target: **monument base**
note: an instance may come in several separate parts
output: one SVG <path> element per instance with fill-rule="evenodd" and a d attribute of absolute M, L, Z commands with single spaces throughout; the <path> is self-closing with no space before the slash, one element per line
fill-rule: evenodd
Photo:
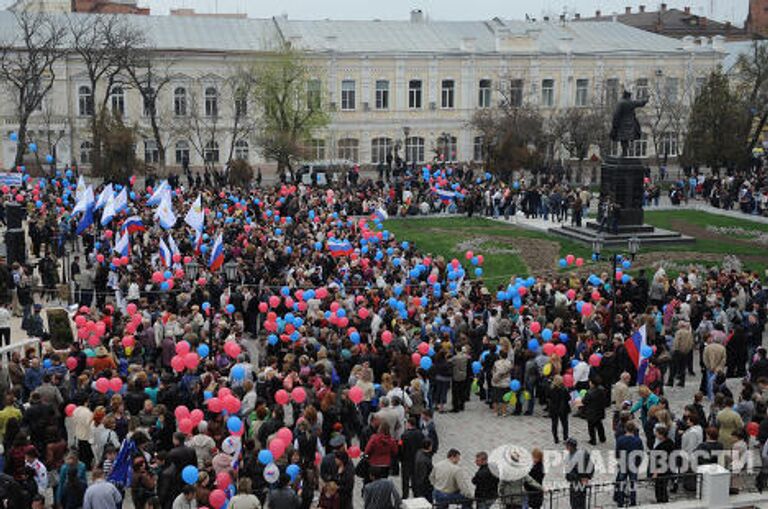
<path fill-rule="evenodd" d="M 636 237 L 641 244 L 686 243 L 695 242 L 694 238 L 672 231 L 660 229 L 644 223 L 643 202 L 645 168 L 636 160 L 625 158 L 607 158 L 601 167 L 601 184 L 600 203 L 610 203 L 613 216 L 601 227 L 600 223 L 595 221 L 586 221 L 586 226 L 579 227 L 566 225 L 550 228 L 549 232 L 575 240 L 590 243 L 601 237 L 605 246 L 627 245 L 630 238 Z"/>

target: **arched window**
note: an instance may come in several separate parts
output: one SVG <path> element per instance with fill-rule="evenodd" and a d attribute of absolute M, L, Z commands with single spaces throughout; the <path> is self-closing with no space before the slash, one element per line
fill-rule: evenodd
<path fill-rule="evenodd" d="M 214 117 L 218 116 L 218 93 L 215 87 L 207 87 L 204 92 L 205 112 L 206 117 Z"/>
<path fill-rule="evenodd" d="M 144 140 L 144 157 L 145 163 L 150 164 L 155 164 L 159 163 L 159 150 L 157 144 L 155 140 Z"/>
<path fill-rule="evenodd" d="M 186 162 L 188 163 L 190 159 L 190 151 L 188 142 L 184 140 L 176 141 L 175 148 L 175 161 L 177 165 L 182 165 Z"/>
<path fill-rule="evenodd" d="M 174 91 L 174 114 L 177 116 L 187 116 L 187 93 L 185 87 L 177 87 Z"/>
<path fill-rule="evenodd" d="M 235 159 L 243 160 L 244 161 L 248 161 L 249 155 L 249 145 L 247 141 L 242 139 L 235 142 L 234 155 Z"/>
<path fill-rule="evenodd" d="M 357 139 L 349 138 L 343 138 L 338 141 L 337 148 L 338 158 L 348 160 L 354 162 L 358 162 L 359 150 L 359 142 Z"/>
<path fill-rule="evenodd" d="M 203 153 L 205 162 L 208 163 L 219 163 L 219 144 L 215 141 L 209 141 L 205 146 Z"/>
<path fill-rule="evenodd" d="M 125 96 L 123 87 L 119 85 L 112 86 L 110 97 L 112 113 L 116 115 L 125 116 Z"/>
<path fill-rule="evenodd" d="M 375 138 L 371 140 L 371 162 L 375 164 L 382 163 L 386 163 L 388 154 L 392 153 L 393 147 L 393 143 L 391 138 Z"/>
<path fill-rule="evenodd" d="M 89 116 L 93 115 L 93 105 L 94 107 L 92 91 L 89 86 L 83 85 L 78 88 L 78 112 L 80 116 Z"/>
<path fill-rule="evenodd" d="M 405 143 L 405 153 L 406 161 L 413 163 L 413 162 L 420 163 L 424 161 L 424 138 L 420 137 L 407 137 Z"/>
<path fill-rule="evenodd" d="M 87 165 L 91 163 L 91 157 L 93 146 L 90 141 L 83 141 L 80 145 L 80 164 Z"/>

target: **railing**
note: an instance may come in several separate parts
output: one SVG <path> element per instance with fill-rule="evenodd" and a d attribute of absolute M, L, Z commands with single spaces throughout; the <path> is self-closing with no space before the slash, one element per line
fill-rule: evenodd
<path fill-rule="evenodd" d="M 16 342 L 8 346 L 2 347 L 0 349 L 0 361 L 5 363 L 9 360 L 11 352 L 19 351 L 23 354 L 25 349 L 30 346 L 34 346 L 39 357 L 40 353 L 41 338 L 29 338 L 24 340 Z"/>
<path fill-rule="evenodd" d="M 455 503 L 445 505 L 437 504 L 431 505 L 435 509 L 446 509 L 458 507 L 471 507 L 487 509 L 500 509 L 510 507 L 523 507 L 527 498 L 531 496 L 540 496 L 543 500 L 543 509 L 569 509 L 572 505 L 571 500 L 572 494 L 569 487 L 558 487 L 553 489 L 547 489 L 543 492 L 529 492 L 507 497 L 499 497 L 493 500 L 480 500 L 468 499 L 465 504 Z M 580 488 L 586 509 L 594 509 L 608 507 L 619 507 L 617 494 L 623 487 L 625 495 L 623 506 L 629 506 L 631 501 L 630 492 L 632 488 L 631 484 L 623 482 L 608 482 L 604 483 L 590 483 Z M 683 500 L 700 500 L 702 496 L 702 485 L 703 475 L 694 473 L 664 476 L 663 480 L 667 483 L 668 503 Z M 656 479 L 644 478 L 634 482 L 636 505 L 657 504 L 656 491 Z M 754 490 L 754 474 L 750 474 L 752 479 L 751 484 Z"/>

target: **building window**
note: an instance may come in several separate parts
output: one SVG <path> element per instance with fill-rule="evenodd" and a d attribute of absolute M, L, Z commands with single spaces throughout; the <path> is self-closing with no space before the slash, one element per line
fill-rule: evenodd
<path fill-rule="evenodd" d="M 111 105 L 111 109 L 113 114 L 123 116 L 125 115 L 125 100 L 124 89 L 120 86 L 114 86 L 111 91 L 110 97 Z"/>
<path fill-rule="evenodd" d="M 385 110 L 389 108 L 389 81 L 385 80 L 376 80 L 376 87 L 375 108 L 378 110 Z"/>
<path fill-rule="evenodd" d="M 442 80 L 441 93 L 441 108 L 451 109 L 455 107 L 455 84 L 454 80 Z"/>
<path fill-rule="evenodd" d="M 307 105 L 308 109 L 312 110 L 316 110 L 320 109 L 321 103 L 321 81 L 318 79 L 310 79 L 307 84 Z"/>
<path fill-rule="evenodd" d="M 613 105 L 617 103 L 619 99 L 619 80 L 616 78 L 611 78 L 606 80 L 605 85 L 605 92 L 604 97 L 606 105 Z"/>
<path fill-rule="evenodd" d="M 189 162 L 190 157 L 189 145 L 187 141 L 181 140 L 176 142 L 175 147 L 175 161 L 177 165 L 182 165 Z"/>
<path fill-rule="evenodd" d="M 80 116 L 92 116 L 94 112 L 94 105 L 92 92 L 90 87 L 85 85 L 78 88 L 78 111 Z"/>
<path fill-rule="evenodd" d="M 356 162 L 358 161 L 359 153 L 359 142 L 357 139 L 349 138 L 343 138 L 338 141 L 337 150 L 337 157 L 340 159 Z"/>
<path fill-rule="evenodd" d="M 242 118 L 248 115 L 248 101 L 246 92 L 242 90 L 237 90 L 235 94 L 235 104 L 234 102 L 235 110 L 235 114 L 236 118 Z"/>
<path fill-rule="evenodd" d="M 554 107 L 554 89 L 555 83 L 553 79 L 542 79 L 541 102 L 542 106 L 547 107 Z"/>
<path fill-rule="evenodd" d="M 144 160 L 146 164 L 154 164 L 159 163 L 159 152 L 157 144 L 155 140 L 144 140 Z"/>
<path fill-rule="evenodd" d="M 648 136 L 646 133 L 642 133 L 640 138 L 631 143 L 628 148 L 628 158 L 643 158 L 647 157 L 648 141 Z M 619 156 L 621 153 L 621 148 L 619 142 L 613 142 L 611 147 L 613 156 Z"/>
<path fill-rule="evenodd" d="M 447 135 L 441 135 L 438 139 L 438 150 L 441 160 L 446 161 L 456 161 L 457 157 L 457 139 L 455 136 Z"/>
<path fill-rule="evenodd" d="M 673 104 L 677 103 L 678 99 L 678 94 L 679 82 L 678 78 L 672 77 L 667 77 L 665 81 L 665 95 L 666 99 L 669 104 Z"/>
<path fill-rule="evenodd" d="M 510 106 L 515 107 L 520 107 L 523 105 L 524 89 L 524 81 L 521 79 L 515 79 L 510 81 L 509 98 L 509 102 Z"/>
<path fill-rule="evenodd" d="M 420 163 L 424 161 L 424 138 L 420 137 L 407 137 L 405 143 L 405 153 L 406 161 L 411 162 Z"/>
<path fill-rule="evenodd" d="M 248 161 L 249 157 L 249 145 L 247 141 L 242 139 L 235 142 L 234 153 L 234 158 L 238 160 Z"/>
<path fill-rule="evenodd" d="M 422 108 L 422 80 L 409 80 L 409 95 L 408 104 L 410 109 L 418 109 Z"/>
<path fill-rule="evenodd" d="M 218 117 L 218 93 L 215 87 L 207 87 L 204 92 L 205 114 L 208 117 Z"/>
<path fill-rule="evenodd" d="M 474 138 L 473 145 L 473 160 L 480 162 L 485 160 L 486 152 L 485 141 L 483 136 L 478 136 Z"/>
<path fill-rule="evenodd" d="M 649 88 L 648 83 L 649 83 L 647 78 L 641 78 L 636 80 L 635 87 L 635 99 L 640 100 L 649 99 Z"/>
<path fill-rule="evenodd" d="M 676 133 L 670 132 L 664 132 L 661 137 L 660 150 L 660 156 L 669 157 L 676 157 L 678 154 L 678 137 Z"/>
<path fill-rule="evenodd" d="M 697 77 L 695 80 L 695 96 L 698 96 L 701 92 L 706 83 L 706 78 L 704 77 Z"/>
<path fill-rule="evenodd" d="M 203 153 L 205 163 L 219 163 L 219 144 L 215 141 L 211 140 L 206 144 Z"/>
<path fill-rule="evenodd" d="M 588 105 L 589 95 L 588 93 L 589 81 L 588 79 L 576 79 L 576 89 L 575 106 L 580 107 L 584 107 Z"/>
<path fill-rule="evenodd" d="M 85 141 L 80 144 L 80 163 L 85 165 L 91 164 L 91 157 L 93 146 L 90 141 Z"/>
<path fill-rule="evenodd" d="M 489 108 L 491 105 L 492 91 L 491 87 L 493 82 L 489 79 L 483 79 L 479 81 L 478 107 L 483 108 Z"/>
<path fill-rule="evenodd" d="M 371 140 L 371 162 L 374 164 L 383 163 L 387 163 L 387 155 L 392 153 L 393 147 L 392 138 L 375 138 Z"/>
<path fill-rule="evenodd" d="M 324 160 L 326 158 L 325 145 L 325 139 L 311 139 L 307 144 L 307 158 L 311 160 L 318 161 Z"/>
<path fill-rule="evenodd" d="M 344 111 L 351 111 L 355 110 L 356 106 L 356 84 L 354 80 L 343 80 L 341 88 L 341 109 Z"/>
<path fill-rule="evenodd" d="M 174 114 L 177 116 L 187 116 L 187 94 L 186 89 L 182 87 L 179 87 L 174 90 Z"/>
<path fill-rule="evenodd" d="M 142 96 L 142 100 L 143 108 L 142 113 L 144 117 L 150 117 L 154 115 L 155 111 L 156 92 L 154 88 L 149 87 L 143 90 Z"/>

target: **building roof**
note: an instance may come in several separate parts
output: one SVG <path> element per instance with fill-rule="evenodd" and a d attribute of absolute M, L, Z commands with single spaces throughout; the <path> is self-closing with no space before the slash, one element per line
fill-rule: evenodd
<path fill-rule="evenodd" d="M 749 39 L 753 36 L 745 29 L 734 26 L 730 23 L 724 23 L 691 13 L 689 8 L 683 10 L 664 7 L 657 11 L 638 11 L 615 15 L 616 20 L 620 23 L 654 33 L 662 34 L 670 37 L 679 38 L 690 36 L 698 37 L 702 36 L 709 37 L 720 35 L 732 40 Z M 601 14 L 594 17 L 579 19 L 590 22 L 599 21 L 613 21 L 614 15 Z"/>
<path fill-rule="evenodd" d="M 496 19 L 488 21 L 349 21 L 321 20 L 311 21 L 291 20 L 281 17 L 270 19 L 232 19 L 212 17 L 154 16 L 128 16 L 124 19 L 145 32 L 157 50 L 174 50 L 232 52 L 257 52 L 274 50 L 285 42 L 308 52 L 377 53 L 439 53 L 466 52 L 510 54 L 677 53 L 684 51 L 678 40 L 646 32 L 620 23 L 589 22 L 569 23 L 516 21 Z M 12 12 L 0 11 L 0 34 L 11 34 L 17 30 Z M 686 51 L 712 52 L 712 47 L 701 46 Z M 97 14 L 74 14 L 65 15 L 75 18 Z"/>
<path fill-rule="evenodd" d="M 753 52 L 753 45 L 756 44 L 764 45 L 768 44 L 768 41 L 759 40 L 761 41 L 744 41 L 728 42 L 724 44 L 725 55 L 723 59 L 722 66 L 723 72 L 728 73 L 734 72 L 739 59 L 742 55 L 751 55 Z"/>

